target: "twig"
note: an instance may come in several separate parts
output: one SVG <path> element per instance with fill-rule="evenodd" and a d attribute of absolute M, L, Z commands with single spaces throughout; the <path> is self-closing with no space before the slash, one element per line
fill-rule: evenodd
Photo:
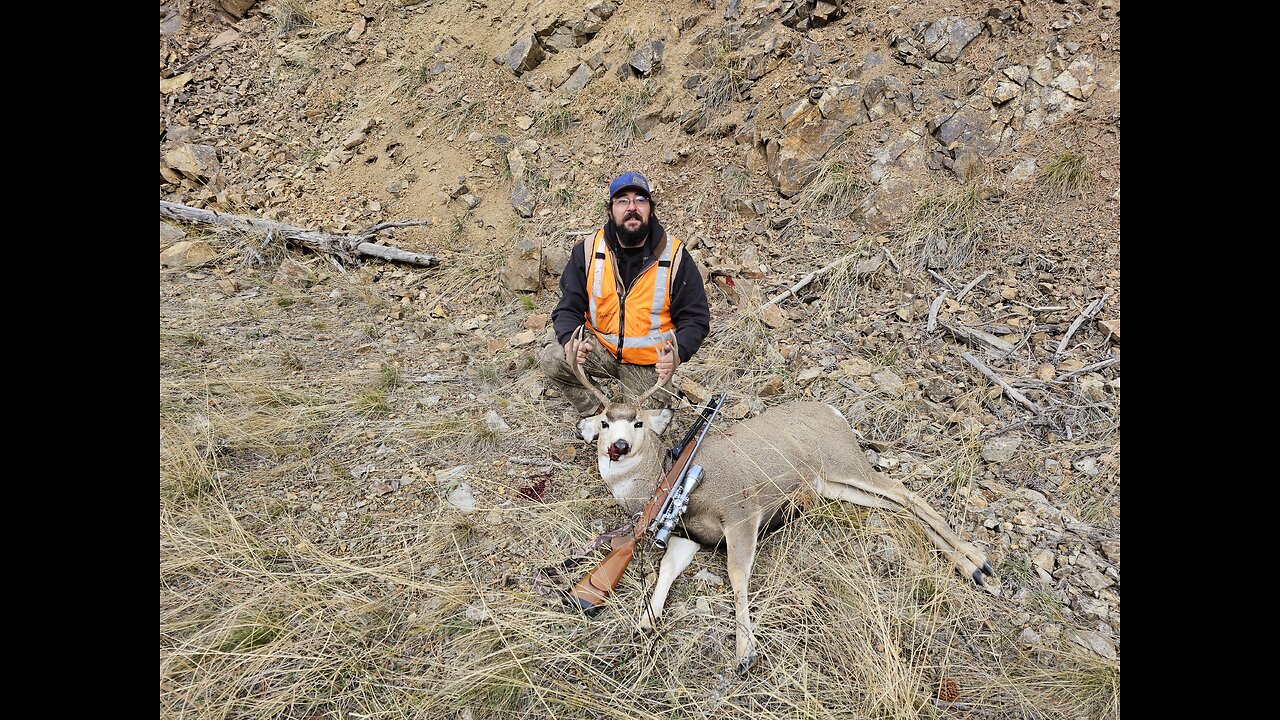
<path fill-rule="evenodd" d="M 795 294 L 814 280 L 851 259 L 857 253 L 851 253 L 834 261 L 821 269 L 811 272 L 790 288 L 757 308 L 757 313 Z M 871 274 L 880 268 L 878 260 L 864 265 L 860 263 L 857 274 Z"/>
<path fill-rule="evenodd" d="M 1073 335 L 1086 320 L 1096 314 L 1101 308 L 1110 295 L 1109 293 L 1105 293 L 1102 297 L 1087 306 L 1069 327 L 1067 332 L 1059 344 L 1054 357 L 1061 355 Z"/>
<path fill-rule="evenodd" d="M 1120 362 L 1120 356 L 1116 356 L 1064 374 L 1055 378 L 1055 382 L 1060 382 L 1081 374 L 1104 368 Z"/>
<path fill-rule="evenodd" d="M 336 254 L 344 260 L 353 261 L 352 253 L 429 267 L 438 264 L 438 260 L 433 256 L 410 252 L 369 242 L 370 234 L 366 233 L 345 236 L 309 230 L 259 218 L 253 218 L 201 209 L 161 200 L 159 213 L 167 218 L 196 223 L 230 226 L 246 232 L 267 233 L 277 232 L 284 238 L 319 252 Z M 430 221 L 412 221 L 421 224 Z"/>
<path fill-rule="evenodd" d="M 371 235 L 383 229 L 400 227 L 421 226 L 432 226 L 432 220 L 413 220 L 409 221 L 386 222 L 374 225 L 360 232 L 361 235 Z"/>
<path fill-rule="evenodd" d="M 563 235 L 572 237 L 581 236 L 591 235 L 595 234 L 598 230 L 593 229 L 591 230 L 575 230 L 565 231 Z"/>
<path fill-rule="evenodd" d="M 1016 304 L 1027 308 L 1033 312 L 1047 312 L 1060 311 L 1068 309 L 1068 306 L 1035 306 L 1016 300 L 1012 300 Z"/>
<path fill-rule="evenodd" d="M 901 269 L 899 265 L 891 253 L 887 248 L 882 248 L 882 252 L 887 261 L 888 261 L 895 271 L 901 273 Z"/>
<path fill-rule="evenodd" d="M 928 269 L 927 272 L 933 277 L 941 283 L 948 289 L 952 289 L 953 287 L 952 283 L 943 276 L 932 269 Z"/>
<path fill-rule="evenodd" d="M 1024 396 L 1010 385 L 997 374 L 967 352 L 962 352 L 962 358 L 990 380 L 1000 386 L 1010 398 L 1038 414 L 1042 412 L 1038 406 Z"/>
<path fill-rule="evenodd" d="M 926 332 L 931 333 L 935 330 L 937 322 L 937 314 L 941 306 L 949 291 L 944 289 L 932 303 L 929 310 L 926 328 Z"/>
<path fill-rule="evenodd" d="M 966 295 L 976 286 L 992 273 L 989 271 L 985 271 L 978 276 L 964 287 L 956 296 L 956 300 L 959 301 Z"/>
<path fill-rule="evenodd" d="M 516 464 L 538 466 L 547 466 L 564 469 L 570 466 L 553 460 L 542 459 L 520 456 L 515 456 L 507 459 L 511 462 Z"/>

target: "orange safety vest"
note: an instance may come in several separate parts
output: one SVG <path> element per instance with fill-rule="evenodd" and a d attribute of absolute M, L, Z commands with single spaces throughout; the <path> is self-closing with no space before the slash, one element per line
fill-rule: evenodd
<path fill-rule="evenodd" d="M 586 286 L 589 304 L 585 322 L 603 345 L 622 362 L 641 365 L 655 365 L 658 358 L 658 349 L 664 340 L 675 342 L 675 327 L 670 316 L 671 284 L 682 256 L 682 242 L 669 234 L 660 243 L 656 260 L 645 267 L 628 288 L 621 288 L 615 257 L 608 246 L 601 228 L 586 251 Z"/>

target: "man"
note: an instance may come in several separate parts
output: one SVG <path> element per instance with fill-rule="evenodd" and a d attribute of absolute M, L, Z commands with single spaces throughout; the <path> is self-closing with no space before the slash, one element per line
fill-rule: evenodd
<path fill-rule="evenodd" d="M 693 258 L 679 239 L 667 233 L 657 218 L 655 204 L 647 178 L 636 172 L 624 172 L 610 183 L 608 221 L 591 239 L 574 246 L 560 281 L 561 299 L 551 315 L 559 346 L 547 346 L 539 358 L 543 371 L 583 418 L 599 413 L 600 406 L 594 395 L 580 385 L 569 364 L 574 356 L 590 376 L 619 378 L 623 388 L 623 402 L 630 403 L 660 380 L 664 381 L 699 349 L 709 330 L 710 314 L 702 278 Z M 571 337 L 584 323 L 588 331 L 582 343 Z M 654 396 L 665 407 L 670 401 Z"/>

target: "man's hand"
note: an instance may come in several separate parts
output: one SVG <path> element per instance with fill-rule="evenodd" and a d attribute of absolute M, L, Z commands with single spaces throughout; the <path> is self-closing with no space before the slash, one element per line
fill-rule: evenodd
<path fill-rule="evenodd" d="M 591 342 L 586 340 L 580 341 L 571 338 L 564 347 L 566 361 L 572 366 L 574 363 L 575 352 L 578 365 L 583 365 L 589 354 L 594 348 Z"/>
<path fill-rule="evenodd" d="M 658 360 L 656 365 L 658 381 L 663 382 L 667 380 L 674 372 L 680 363 L 679 356 L 673 344 L 664 342 L 659 348 L 658 353 Z"/>

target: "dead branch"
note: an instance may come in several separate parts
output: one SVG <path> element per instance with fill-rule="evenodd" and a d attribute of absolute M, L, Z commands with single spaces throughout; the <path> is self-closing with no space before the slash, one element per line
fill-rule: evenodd
<path fill-rule="evenodd" d="M 1063 353 L 1071 337 L 1087 319 L 1093 317 L 1101 308 L 1110 295 L 1109 293 L 1105 293 L 1102 297 L 1087 306 L 1069 327 L 1067 332 L 1064 336 L 1055 352 L 1055 358 Z"/>
<path fill-rule="evenodd" d="M 931 333 L 935 330 L 937 322 L 937 314 L 941 305 L 948 294 L 948 290 L 943 290 L 941 294 L 932 302 L 929 310 L 926 331 Z"/>
<path fill-rule="evenodd" d="M 757 308 L 757 313 L 793 295 L 819 277 L 850 260 L 857 253 L 852 253 L 842 257 L 818 270 L 811 272 L 789 289 L 781 293 Z M 881 262 L 880 257 L 875 257 L 860 262 L 854 267 L 853 272 L 856 276 L 870 275 L 879 270 Z"/>
<path fill-rule="evenodd" d="M 964 287 L 956 296 L 956 300 L 959 301 L 966 295 L 976 286 L 992 273 L 989 271 L 985 271 L 978 276 Z"/>
<path fill-rule="evenodd" d="M 1055 378 L 1055 382 L 1059 382 L 1067 380 L 1081 374 L 1104 368 L 1120 362 L 1120 355 L 1104 360 L 1061 375 Z"/>
<path fill-rule="evenodd" d="M 928 269 L 927 272 L 947 289 L 953 289 L 952 283 L 939 273 L 932 269 Z"/>
<path fill-rule="evenodd" d="M 989 333 L 979 330 L 960 325 L 939 321 L 939 323 L 956 337 L 961 340 L 977 346 L 983 346 L 1001 353 L 1011 353 L 1014 349 L 1013 345 Z"/>
<path fill-rule="evenodd" d="M 882 252 L 885 258 L 890 264 L 894 268 L 895 272 L 901 273 L 901 269 L 899 265 L 893 256 L 887 248 L 882 248 Z"/>
<path fill-rule="evenodd" d="M 354 260 L 353 255 L 363 255 L 429 267 L 438 264 L 438 259 L 434 256 L 410 252 L 370 242 L 376 230 L 401 224 L 382 224 L 360 234 L 344 236 L 308 230 L 272 221 L 201 209 L 161 200 L 160 205 L 160 214 L 170 219 L 203 224 L 229 226 L 243 231 L 264 234 L 275 233 L 287 240 L 292 241 L 317 252 L 335 255 L 349 262 Z M 406 224 L 431 225 L 429 220 L 407 221 Z"/>
<path fill-rule="evenodd" d="M 1000 386 L 1009 397 L 1037 414 L 1042 412 L 1039 407 L 1011 386 L 997 374 L 967 352 L 962 352 L 962 358 L 990 380 Z"/>

